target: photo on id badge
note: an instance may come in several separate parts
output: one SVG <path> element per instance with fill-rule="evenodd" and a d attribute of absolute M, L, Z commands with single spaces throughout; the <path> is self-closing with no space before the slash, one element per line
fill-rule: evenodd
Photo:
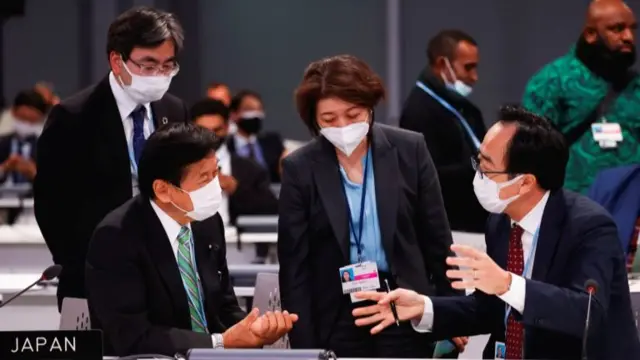
<path fill-rule="evenodd" d="M 377 290 L 380 286 L 379 277 L 376 264 L 372 262 L 362 262 L 364 263 L 354 264 L 342 267 L 339 270 L 340 279 L 342 286 L 343 294 L 349 294 L 352 302 L 357 302 L 362 300 L 356 299 L 353 294 L 357 292 L 364 291 Z"/>
<path fill-rule="evenodd" d="M 495 342 L 495 359 L 506 359 L 506 346 L 504 342 Z"/>

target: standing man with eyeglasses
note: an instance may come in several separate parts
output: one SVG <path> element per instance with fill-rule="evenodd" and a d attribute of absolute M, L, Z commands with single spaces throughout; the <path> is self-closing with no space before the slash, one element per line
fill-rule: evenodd
<path fill-rule="evenodd" d="M 146 140 L 158 126 L 171 122 L 188 122 L 188 110 L 183 101 L 166 93 L 179 68 L 175 57 L 183 45 L 183 29 L 173 14 L 148 7 L 137 7 L 124 12 L 108 27 L 107 54 L 111 71 L 98 83 L 74 95 L 53 108 L 38 143 L 37 166 L 39 170 L 34 185 L 35 213 L 40 229 L 56 263 L 63 266 L 58 292 L 58 306 L 67 297 L 85 298 L 84 270 L 87 246 L 94 229 L 106 214 L 138 194 L 137 165 Z"/>

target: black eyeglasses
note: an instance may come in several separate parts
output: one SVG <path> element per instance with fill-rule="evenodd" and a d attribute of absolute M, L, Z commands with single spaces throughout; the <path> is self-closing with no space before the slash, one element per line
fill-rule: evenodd
<path fill-rule="evenodd" d="M 479 173 L 481 180 L 485 175 L 492 174 L 510 174 L 510 172 L 504 171 L 485 171 L 481 170 L 479 165 L 480 165 L 479 161 L 476 157 L 472 156 L 470 159 L 473 170 Z"/>

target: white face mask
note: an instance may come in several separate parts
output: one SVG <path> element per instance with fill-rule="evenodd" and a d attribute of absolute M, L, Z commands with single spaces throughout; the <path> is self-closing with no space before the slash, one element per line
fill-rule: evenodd
<path fill-rule="evenodd" d="M 34 124 L 18 119 L 14 117 L 14 129 L 17 135 L 21 137 L 38 136 L 41 134 L 43 126 L 40 124 Z"/>
<path fill-rule="evenodd" d="M 357 146 L 360 144 L 367 134 L 369 130 L 369 123 L 366 121 L 355 123 L 342 127 L 327 127 L 320 130 L 321 134 L 338 149 L 346 155 L 350 156 Z"/>
<path fill-rule="evenodd" d="M 131 77 L 131 84 L 127 86 L 121 80 L 122 86 L 125 91 L 137 104 L 141 105 L 160 100 L 165 95 L 168 90 L 172 80 L 173 75 L 149 76 L 143 76 L 132 73 L 126 65 L 124 61 L 122 61 L 123 67 Z"/>
<path fill-rule="evenodd" d="M 222 202 L 222 191 L 217 175 L 214 179 L 204 186 L 197 190 L 189 192 L 179 189 L 188 194 L 191 200 L 193 206 L 193 210 L 189 211 L 184 210 L 174 203 L 172 203 L 175 207 L 184 212 L 186 216 L 196 221 L 202 221 L 215 215 L 218 211 Z"/>
<path fill-rule="evenodd" d="M 454 80 L 452 84 L 448 82 L 444 76 L 442 77 L 447 87 L 448 88 L 453 91 L 464 97 L 469 96 L 472 92 L 472 87 L 466 84 L 457 78 L 449 61 L 446 57 L 445 62 L 450 74 Z"/>
<path fill-rule="evenodd" d="M 479 202 L 484 209 L 489 212 L 498 214 L 503 212 L 508 205 L 520 197 L 520 193 L 507 199 L 500 199 L 500 190 L 515 183 L 522 177 L 522 175 L 503 183 L 497 183 L 489 178 L 485 175 L 481 177 L 479 172 L 476 172 L 473 182 L 474 191 Z"/>

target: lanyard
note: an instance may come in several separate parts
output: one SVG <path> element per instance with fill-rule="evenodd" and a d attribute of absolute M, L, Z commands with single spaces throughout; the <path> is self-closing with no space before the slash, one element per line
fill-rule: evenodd
<path fill-rule="evenodd" d="M 349 212 L 349 218 L 350 228 L 356 243 L 357 251 L 357 262 L 360 263 L 362 262 L 362 244 L 361 239 L 363 231 L 366 196 L 367 192 L 368 166 L 369 168 L 369 156 L 370 150 L 368 150 L 365 159 L 365 165 L 364 169 L 363 182 L 360 205 L 359 226 L 359 230 L 357 234 L 356 233 L 350 206 L 347 207 Z M 344 181 L 347 181 L 346 177 L 344 177 Z"/>
<path fill-rule="evenodd" d="M 529 272 L 530 267 L 532 263 L 532 260 L 534 256 L 537 245 L 539 234 L 539 228 L 540 230 L 539 226 L 534 235 L 532 245 L 529 256 L 525 265 L 523 269 L 522 277 L 526 279 L 526 276 Z M 510 314 L 512 307 L 507 304 L 504 321 L 505 325 L 505 329 L 506 329 L 507 321 Z"/>
<path fill-rule="evenodd" d="M 481 143 L 476 136 L 468 123 L 460 113 L 452 106 L 424 84 L 420 81 L 416 81 L 416 85 L 433 98 L 437 101 L 445 108 L 455 115 L 458 119 L 472 141 L 475 147 L 475 151 L 479 149 Z"/>

